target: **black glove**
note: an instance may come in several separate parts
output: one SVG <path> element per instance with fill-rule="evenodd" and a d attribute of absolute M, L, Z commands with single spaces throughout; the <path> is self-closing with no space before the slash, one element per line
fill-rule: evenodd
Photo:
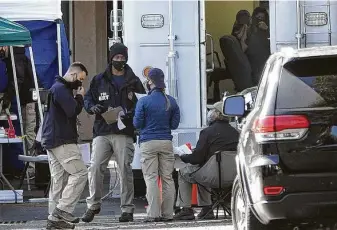
<path fill-rule="evenodd" d="M 132 112 L 128 112 L 120 117 L 122 118 L 120 119 L 124 120 L 128 120 L 133 119 L 133 113 Z"/>
<path fill-rule="evenodd" d="M 188 155 L 190 154 L 184 154 L 180 156 L 180 159 L 185 163 L 189 163 L 188 160 Z"/>
<path fill-rule="evenodd" d="M 90 111 L 94 114 L 99 114 L 104 113 L 106 109 L 104 108 L 105 107 L 99 104 L 96 105 L 90 108 Z"/>

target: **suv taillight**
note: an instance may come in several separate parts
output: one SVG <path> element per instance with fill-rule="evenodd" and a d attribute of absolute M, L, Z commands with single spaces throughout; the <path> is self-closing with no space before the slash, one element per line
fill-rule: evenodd
<path fill-rule="evenodd" d="M 279 116 L 268 116 L 257 118 L 254 123 L 252 130 L 255 134 L 256 141 L 259 142 L 271 141 L 280 140 L 296 140 L 302 138 L 306 133 L 310 125 L 310 124 L 306 116 L 300 115 L 281 115 Z"/>

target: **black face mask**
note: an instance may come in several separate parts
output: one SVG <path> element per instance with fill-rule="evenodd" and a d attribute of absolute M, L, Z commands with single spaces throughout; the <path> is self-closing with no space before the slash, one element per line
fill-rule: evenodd
<path fill-rule="evenodd" d="M 5 59 L 6 55 L 5 50 L 1 49 L 0 52 L 0 59 Z"/>
<path fill-rule="evenodd" d="M 126 64 L 126 61 L 112 61 L 112 66 L 118 71 L 122 71 L 124 68 Z"/>
<path fill-rule="evenodd" d="M 79 80 L 77 80 L 73 82 L 68 82 L 69 87 L 74 90 L 75 90 L 82 86 L 82 82 Z"/>

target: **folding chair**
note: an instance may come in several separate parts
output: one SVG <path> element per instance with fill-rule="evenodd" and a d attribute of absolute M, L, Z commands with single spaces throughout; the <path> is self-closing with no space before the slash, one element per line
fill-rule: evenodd
<path fill-rule="evenodd" d="M 42 155 L 29 156 L 25 155 L 19 155 L 18 157 L 20 161 L 26 162 L 25 165 L 24 169 L 21 175 L 19 187 L 19 189 L 21 189 L 24 181 L 24 177 L 26 173 L 30 162 L 39 163 L 43 163 L 48 164 L 48 155 L 44 155 L 40 154 Z M 50 182 L 49 180 L 47 187 L 44 192 L 44 196 L 45 198 L 48 197 L 48 194 L 50 186 Z"/>
<path fill-rule="evenodd" d="M 193 173 L 193 177 L 199 186 L 202 186 L 205 190 L 211 194 L 215 201 L 214 202 L 212 208 L 207 215 L 217 209 L 216 218 L 218 218 L 219 207 L 223 207 L 225 218 L 231 215 L 230 201 L 228 205 L 228 200 L 230 200 L 232 187 L 236 174 L 236 168 L 235 157 L 237 153 L 236 151 L 217 151 L 200 169 Z"/>

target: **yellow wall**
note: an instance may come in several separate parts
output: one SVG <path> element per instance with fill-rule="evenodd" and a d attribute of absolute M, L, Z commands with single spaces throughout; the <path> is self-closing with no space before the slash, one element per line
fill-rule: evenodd
<path fill-rule="evenodd" d="M 223 66 L 223 56 L 221 50 L 219 46 L 219 40 L 221 36 L 227 35 L 231 33 L 233 24 L 234 24 L 236 15 L 239 10 L 247 10 L 252 14 L 254 7 L 254 3 L 256 6 L 256 2 L 252 1 L 210 1 L 206 0 L 205 4 L 206 28 L 207 33 L 211 34 L 213 37 L 215 49 L 219 54 Z M 207 50 L 208 54 L 211 50 Z"/>

